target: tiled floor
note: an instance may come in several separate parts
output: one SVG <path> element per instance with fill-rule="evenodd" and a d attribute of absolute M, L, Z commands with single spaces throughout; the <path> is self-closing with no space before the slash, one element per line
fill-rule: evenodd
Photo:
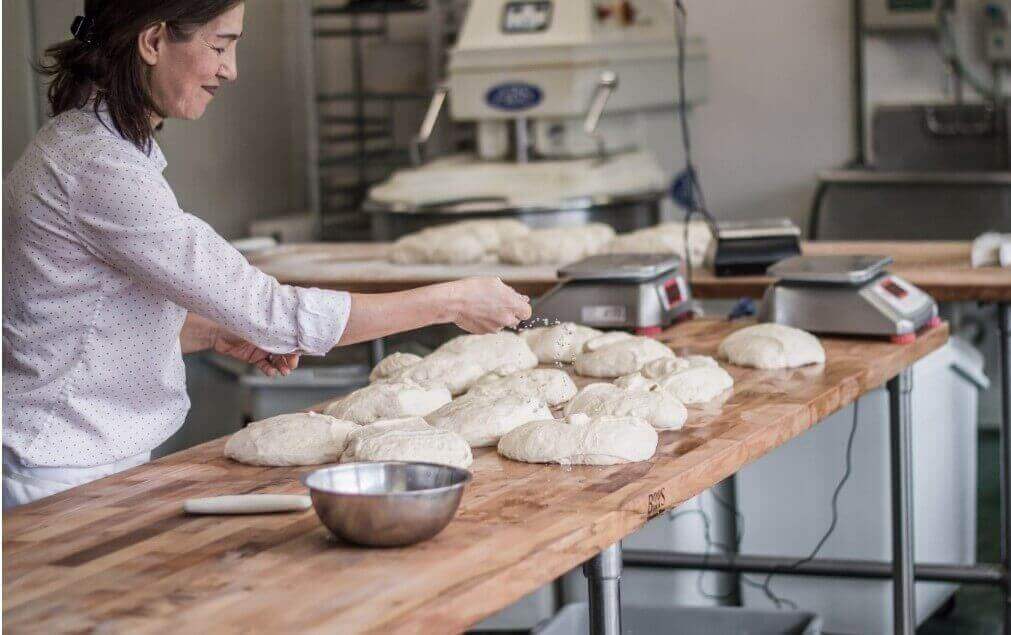
<path fill-rule="evenodd" d="M 956 595 L 953 613 L 945 617 L 936 616 L 924 623 L 918 630 L 919 635 L 988 635 L 1001 633 L 1001 600 L 999 592 L 994 588 L 979 586 L 964 586 Z M 977 562 L 996 562 L 999 557 L 999 529 L 1000 521 L 998 473 L 998 458 L 999 440 L 996 432 L 987 431 L 980 434 L 978 461 L 978 493 Z"/>

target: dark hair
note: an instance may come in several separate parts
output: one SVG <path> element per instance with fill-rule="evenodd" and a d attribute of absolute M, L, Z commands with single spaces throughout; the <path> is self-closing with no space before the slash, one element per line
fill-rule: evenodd
<path fill-rule="evenodd" d="M 161 22 L 165 23 L 168 36 L 172 41 L 188 41 L 198 28 L 229 10 L 243 0 L 86 0 L 84 10 L 87 33 L 57 44 L 46 49 L 45 56 L 52 62 L 39 64 L 37 71 L 51 78 L 48 90 L 48 99 L 53 117 L 72 109 L 85 107 L 94 96 L 94 111 L 105 105 L 117 131 L 144 152 L 149 152 L 153 133 L 150 122 L 150 114 L 164 115 L 150 93 L 147 75 L 148 68 L 138 52 L 137 40 L 142 30 Z"/>

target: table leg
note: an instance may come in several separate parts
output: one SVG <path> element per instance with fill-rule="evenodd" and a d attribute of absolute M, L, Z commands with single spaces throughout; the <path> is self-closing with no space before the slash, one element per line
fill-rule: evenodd
<path fill-rule="evenodd" d="M 620 581 L 622 570 L 621 544 L 618 542 L 604 550 L 583 565 L 583 572 L 588 582 L 590 635 L 621 635 Z"/>
<path fill-rule="evenodd" d="M 1000 469 L 1001 525 L 1000 529 L 1001 561 L 1005 571 L 1005 577 L 1002 592 L 1004 607 L 1004 623 L 1003 632 L 1007 635 L 1011 635 L 1011 590 L 1008 572 L 1011 572 L 1011 495 L 1008 490 L 1011 485 L 1011 304 L 1001 303 L 997 306 L 998 316 L 998 326 L 1000 342 L 1001 396 L 1000 455 Z"/>
<path fill-rule="evenodd" d="M 912 368 L 907 368 L 887 383 L 889 397 L 892 536 L 893 595 L 894 633 L 901 635 L 913 635 L 916 626 L 914 576 L 913 565 L 914 560 L 911 449 L 910 393 L 912 388 Z"/>
<path fill-rule="evenodd" d="M 370 355 L 371 367 L 374 368 L 385 356 L 385 342 L 384 338 L 376 338 L 370 342 Z"/>

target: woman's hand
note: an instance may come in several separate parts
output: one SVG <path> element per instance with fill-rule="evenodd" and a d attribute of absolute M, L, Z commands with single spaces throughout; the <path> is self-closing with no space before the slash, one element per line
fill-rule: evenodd
<path fill-rule="evenodd" d="M 278 374 L 287 375 L 298 366 L 300 354 L 296 353 L 284 355 L 271 354 L 238 336 L 220 327 L 214 322 L 190 311 L 180 333 L 181 352 L 186 353 L 209 350 L 232 357 L 246 363 L 254 365 L 265 374 L 272 377 Z"/>
<path fill-rule="evenodd" d="M 212 350 L 220 354 L 226 355 L 246 363 L 254 365 L 267 376 L 273 377 L 279 374 L 285 376 L 298 367 L 300 357 L 300 353 L 282 354 L 270 354 L 251 343 L 219 327 Z"/>
<path fill-rule="evenodd" d="M 479 334 L 496 332 L 505 327 L 514 327 L 522 320 L 530 319 L 532 309 L 528 297 L 520 294 L 504 283 L 498 278 L 482 277 L 465 279 L 448 283 L 447 287 L 450 298 L 448 305 L 454 308 L 452 322 L 466 331 Z"/>

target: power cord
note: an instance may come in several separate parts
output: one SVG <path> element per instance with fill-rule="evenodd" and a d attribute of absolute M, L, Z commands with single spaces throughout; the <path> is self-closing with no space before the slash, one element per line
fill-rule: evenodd
<path fill-rule="evenodd" d="M 767 574 L 761 582 L 756 581 L 743 574 L 739 576 L 741 583 L 752 588 L 760 589 L 773 605 L 778 609 L 786 607 L 796 610 L 799 606 L 790 599 L 778 596 L 773 590 L 771 584 L 774 576 L 792 571 L 815 559 L 820 551 L 834 532 L 838 524 L 838 500 L 842 490 L 852 474 L 852 451 L 859 418 L 859 401 L 853 403 L 854 412 L 845 452 L 845 470 L 833 493 L 831 500 L 832 519 L 828 528 L 809 555 Z M 744 533 L 744 516 L 729 502 L 720 497 L 715 490 L 710 489 L 709 493 L 718 504 L 734 516 L 736 529 L 733 546 L 713 540 L 711 533 L 711 518 L 702 506 L 701 495 L 697 499 L 697 508 L 673 513 L 668 515 L 670 522 L 688 514 L 697 514 L 702 518 L 706 547 L 703 559 L 704 565 L 714 548 L 719 548 L 728 553 L 728 558 L 732 563 L 735 554 L 739 552 Z M 734 593 L 716 594 L 707 592 L 703 585 L 703 579 L 707 571 L 700 570 L 696 582 L 696 588 L 703 597 L 714 600 L 725 600 L 731 597 Z"/>

